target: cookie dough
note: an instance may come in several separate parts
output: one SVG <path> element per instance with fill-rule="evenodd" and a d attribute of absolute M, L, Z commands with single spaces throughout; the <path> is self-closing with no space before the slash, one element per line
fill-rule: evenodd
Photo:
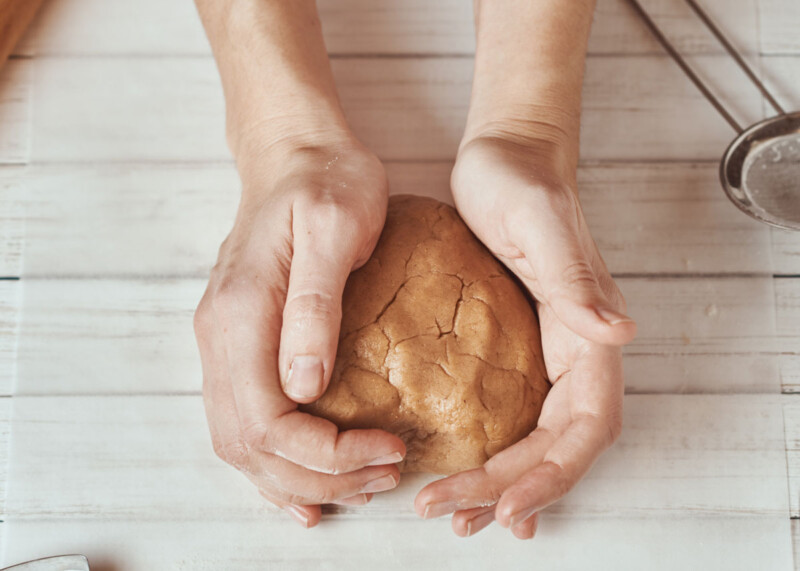
<path fill-rule="evenodd" d="M 330 420 L 342 429 L 381 428 L 400 436 L 407 445 L 407 454 L 400 470 L 448 474 L 482 465 L 487 459 L 530 433 L 535 427 L 549 385 L 544 368 L 537 316 L 528 299 L 503 265 L 477 240 L 453 208 L 432 199 L 413 196 L 391 197 L 386 224 L 371 259 L 349 277 L 343 296 L 343 317 L 336 362 L 329 387 L 323 397 L 302 409 Z"/>

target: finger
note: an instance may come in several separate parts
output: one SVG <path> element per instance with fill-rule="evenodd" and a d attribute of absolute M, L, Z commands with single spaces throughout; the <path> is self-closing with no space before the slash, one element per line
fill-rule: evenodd
<path fill-rule="evenodd" d="M 591 345 L 581 358 L 574 362 L 572 371 L 551 390 L 579 394 L 581 398 L 570 402 L 571 419 L 566 426 L 557 426 L 554 432 L 557 436 L 539 462 L 530 464 L 531 468 L 504 491 L 497 507 L 496 516 L 498 523 L 504 527 L 512 527 L 561 498 L 586 474 L 596 459 L 614 442 L 621 430 L 624 386 L 619 349 L 607 346 Z M 540 426 L 549 424 L 551 412 L 548 406 L 539 420 Z"/>
<path fill-rule="evenodd" d="M 246 473 L 249 479 L 261 489 L 267 490 L 276 498 L 284 502 L 299 505 L 311 505 L 332 503 L 361 494 L 375 493 L 396 488 L 400 478 L 397 466 L 383 466 L 369 467 L 355 472 L 334 476 L 312 471 L 273 455 L 256 452 L 252 452 L 249 457 Z"/>
<path fill-rule="evenodd" d="M 270 428 L 262 427 L 263 437 L 254 437 L 260 444 L 260 448 L 312 470 L 329 474 L 341 474 L 354 471 L 367 466 L 375 466 L 395 464 L 402 460 L 406 451 L 404 443 L 399 437 L 379 429 L 357 429 L 340 432 L 332 422 L 300 411 L 292 411 L 274 420 Z"/>
<path fill-rule="evenodd" d="M 512 528 L 512 532 L 518 539 L 532 539 L 534 536 L 538 527 L 539 513 L 535 513 Z"/>
<path fill-rule="evenodd" d="M 366 465 L 378 465 L 399 462 L 405 454 L 405 447 L 401 439 L 396 436 L 380 430 L 353 430 L 340 433 L 334 423 L 296 410 L 297 405 L 286 397 L 279 383 L 277 360 L 282 300 L 281 292 L 267 288 L 254 294 L 249 289 L 225 291 L 215 299 L 214 312 L 225 350 L 225 358 L 243 439 L 250 448 L 278 455 L 304 467 L 328 473 L 341 473 L 356 470 Z"/>
<path fill-rule="evenodd" d="M 275 497 L 267 490 L 259 489 L 259 492 L 262 496 L 273 504 L 282 509 L 295 521 L 305 528 L 310 528 L 316 526 L 319 522 L 321 518 L 321 506 L 317 505 L 296 505 L 285 502 Z"/>
<path fill-rule="evenodd" d="M 533 433 L 517 443 L 494 456 L 481 467 L 456 474 L 429 484 L 418 493 L 414 504 L 416 513 L 427 520 L 451 513 L 457 510 L 466 510 L 491 506 L 499 500 L 506 488 L 541 461 L 547 450 L 555 440 L 555 434 L 538 427 Z"/>
<path fill-rule="evenodd" d="M 356 259 L 352 242 L 347 236 L 335 235 L 342 229 L 337 227 L 337 220 L 313 220 L 298 212 L 293 222 L 294 248 L 280 340 L 280 367 L 284 390 L 287 396 L 298 403 L 309 403 L 320 397 L 328 386 L 335 359 L 341 320 L 341 308 L 344 285 Z M 346 216 L 339 213 L 333 217 Z"/>
<path fill-rule="evenodd" d="M 203 376 L 203 402 L 214 451 L 218 457 L 238 470 L 245 469 L 247 462 L 247 447 L 241 435 L 237 410 L 230 381 L 223 343 L 213 313 L 206 310 L 202 300 L 195 318 L 196 335 L 200 353 Z"/>
<path fill-rule="evenodd" d="M 464 537 L 468 537 L 484 529 L 494 521 L 494 506 L 457 511 L 452 518 L 452 527 L 457 536 Z"/>
<path fill-rule="evenodd" d="M 592 252 L 583 247 L 582 240 L 586 224 L 570 190 L 551 196 L 557 196 L 556 204 L 541 209 L 536 215 L 521 209 L 516 224 L 512 225 L 513 238 L 521 247 L 524 257 L 517 262 L 518 273 L 528 287 L 534 291 L 539 290 L 544 302 L 551 306 L 556 315 L 567 327 L 584 338 L 603 344 L 622 345 L 631 341 L 636 333 L 635 323 L 630 317 L 617 311 L 602 289 L 599 278 L 592 263 Z M 569 202 L 570 206 L 558 206 L 563 201 Z"/>
<path fill-rule="evenodd" d="M 608 425 L 604 419 L 594 416 L 584 416 L 576 419 L 552 446 L 545 456 L 544 461 L 522 477 L 504 492 L 498 504 L 496 515 L 497 522 L 504 527 L 512 527 L 527 519 L 535 512 L 540 511 L 564 496 L 584 476 L 601 453 L 610 446 L 612 440 Z"/>

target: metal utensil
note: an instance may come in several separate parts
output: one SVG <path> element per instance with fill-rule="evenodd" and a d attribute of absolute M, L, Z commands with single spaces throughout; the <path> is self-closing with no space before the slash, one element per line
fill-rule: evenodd
<path fill-rule="evenodd" d="M 637 0 L 628 0 L 659 42 L 706 98 L 738 134 L 723 155 L 720 167 L 720 179 L 727 196 L 741 210 L 753 218 L 777 227 L 800 231 L 800 112 L 787 113 L 764 85 L 730 42 L 695 0 L 685 0 L 703 23 L 714 35 L 779 115 L 744 128 L 740 125 L 677 51 Z"/>
<path fill-rule="evenodd" d="M 0 571 L 89 571 L 89 566 L 87 558 L 82 555 L 66 555 L 43 558 L 19 564 L 5 568 Z"/>

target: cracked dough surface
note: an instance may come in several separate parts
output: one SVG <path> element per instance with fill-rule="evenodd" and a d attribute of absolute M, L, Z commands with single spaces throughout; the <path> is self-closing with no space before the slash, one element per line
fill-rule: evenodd
<path fill-rule="evenodd" d="M 323 397 L 302 409 L 335 422 L 341 429 L 381 428 L 400 436 L 407 445 L 407 455 L 400 469 L 448 474 L 480 466 L 490 457 L 533 431 L 549 384 L 546 378 L 537 318 L 532 306 L 503 265 L 476 239 L 452 207 L 432 199 L 413 196 L 395 196 L 390 199 L 386 225 L 371 259 L 348 279 L 343 298 L 343 316 L 337 356 L 330 385 Z"/>

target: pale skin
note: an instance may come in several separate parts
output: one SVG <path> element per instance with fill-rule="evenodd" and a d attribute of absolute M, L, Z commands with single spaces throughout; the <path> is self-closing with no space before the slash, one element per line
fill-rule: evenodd
<path fill-rule="evenodd" d="M 380 430 L 338 431 L 334 424 L 298 411 L 297 404 L 312 402 L 325 391 L 333 367 L 341 315 L 341 297 L 348 274 L 365 263 L 377 242 L 385 217 L 388 189 L 383 165 L 349 130 L 338 100 L 313 0 L 196 0 L 221 74 L 226 101 L 228 141 L 242 180 L 243 194 L 233 229 L 223 245 L 194 321 L 204 373 L 203 395 L 215 452 L 246 475 L 266 498 L 307 528 L 319 523 L 322 503 L 361 505 L 400 482 L 396 464 L 406 452 L 401 439 Z M 636 327 L 588 231 L 578 199 L 576 182 L 581 86 L 594 0 L 475 1 L 477 53 L 470 111 L 450 183 L 458 212 L 487 247 L 518 276 L 537 301 L 547 373 L 553 384 L 535 432 L 489 460 L 483 467 L 438 480 L 422 489 L 414 502 L 418 515 L 429 518 L 452 514 L 453 531 L 462 536 L 474 534 L 494 521 L 523 540 L 535 535 L 539 512 L 569 492 L 621 431 L 623 385 L 620 347 L 634 338 Z"/>

